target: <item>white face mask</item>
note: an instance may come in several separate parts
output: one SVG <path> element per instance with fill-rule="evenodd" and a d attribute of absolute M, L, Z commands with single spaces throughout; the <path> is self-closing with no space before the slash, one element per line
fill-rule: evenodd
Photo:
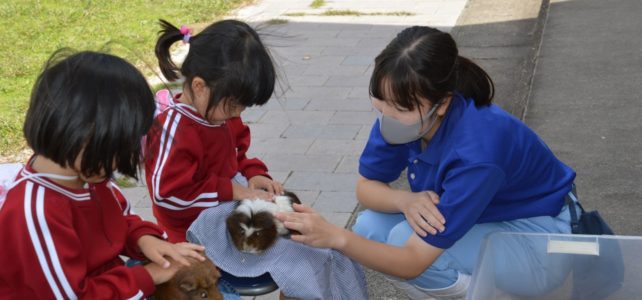
<path fill-rule="evenodd" d="M 393 118 L 385 116 L 382 112 L 377 109 L 375 109 L 378 115 L 379 124 L 381 134 L 385 141 L 390 144 L 405 144 L 419 139 L 429 132 L 434 126 L 436 124 L 437 118 L 433 118 L 425 129 L 421 131 L 422 123 L 430 119 L 440 104 L 435 104 L 426 114 L 421 117 L 421 119 L 414 123 L 409 125 L 403 123 Z"/>

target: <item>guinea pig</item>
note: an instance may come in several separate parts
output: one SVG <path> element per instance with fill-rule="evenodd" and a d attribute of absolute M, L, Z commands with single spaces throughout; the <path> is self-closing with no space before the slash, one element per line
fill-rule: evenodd
<path fill-rule="evenodd" d="M 184 266 L 168 281 L 156 287 L 156 291 L 153 297 L 156 300 L 201 300 L 205 299 L 214 300 L 223 300 L 223 297 L 219 290 L 217 285 L 221 274 L 212 261 L 207 258 L 202 262 L 190 257 L 186 258 L 190 261 L 190 266 Z"/>
<path fill-rule="evenodd" d="M 288 230 L 274 215 L 278 212 L 293 212 L 292 203 L 302 204 L 299 198 L 292 192 L 287 191 L 281 196 L 275 196 L 274 202 L 258 199 L 253 200 L 247 199 L 241 201 L 234 211 L 230 214 L 226 220 L 227 229 L 234 245 L 239 251 L 249 253 L 258 254 L 263 252 L 273 245 L 279 236 L 290 234 Z"/>

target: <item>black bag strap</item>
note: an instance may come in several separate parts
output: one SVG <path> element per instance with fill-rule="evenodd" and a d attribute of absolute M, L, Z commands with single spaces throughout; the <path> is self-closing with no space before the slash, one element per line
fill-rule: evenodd
<path fill-rule="evenodd" d="M 575 203 L 580 209 L 580 215 L 585 213 L 584 209 L 580 203 L 576 195 L 576 188 L 574 183 L 571 190 L 565 197 L 565 203 L 569 206 L 569 210 L 571 218 L 571 228 L 573 233 L 577 232 L 579 228 L 579 217 L 576 208 Z"/>

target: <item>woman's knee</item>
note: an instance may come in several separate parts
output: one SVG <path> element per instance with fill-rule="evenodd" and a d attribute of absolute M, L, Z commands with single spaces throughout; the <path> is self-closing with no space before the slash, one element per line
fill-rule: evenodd
<path fill-rule="evenodd" d="M 405 245 L 407 241 L 414 232 L 410 226 L 407 221 L 403 221 L 394 226 L 389 232 L 388 237 L 387 235 L 386 243 L 390 245 L 400 247 Z"/>
<path fill-rule="evenodd" d="M 409 280 L 409 283 L 424 289 L 440 289 L 449 287 L 456 283 L 461 274 L 465 274 L 466 273 L 454 267 L 456 265 L 455 258 L 450 255 L 447 249 L 421 274 L 417 277 Z"/>
<path fill-rule="evenodd" d="M 370 210 L 364 210 L 359 215 L 355 223 L 351 229 L 355 233 L 368 239 L 380 242 L 386 242 L 386 240 L 390 231 L 393 227 L 404 219 L 402 214 L 392 214 L 382 213 Z"/>
<path fill-rule="evenodd" d="M 454 267 L 458 265 L 456 258 L 451 255 L 447 249 L 421 274 L 417 277 L 409 280 L 407 282 L 422 289 L 440 289 L 449 287 L 456 283 L 462 270 L 458 270 Z M 391 230 L 387 240 L 387 244 L 394 246 L 400 247 L 404 246 L 410 237 L 414 234 L 416 234 L 407 221 L 405 221 L 398 224 Z"/>

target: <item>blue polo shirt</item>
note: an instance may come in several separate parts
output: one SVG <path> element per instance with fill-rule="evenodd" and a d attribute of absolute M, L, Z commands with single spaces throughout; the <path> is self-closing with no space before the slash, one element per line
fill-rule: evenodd
<path fill-rule="evenodd" d="M 412 192 L 432 190 L 440 196 L 440 202 L 437 206 L 446 220 L 445 231 L 436 235 L 428 235 L 424 240 L 434 246 L 444 249 L 449 248 L 474 225 L 480 223 L 505 221 L 538 216 L 555 216 L 559 214 L 564 203 L 564 197 L 570 190 L 576 174 L 571 168 L 559 161 L 543 141 L 521 121 L 495 105 L 476 107 L 472 99 L 466 99 L 457 94 L 453 97 L 448 111 L 439 128 L 423 152 L 420 140 L 400 145 L 387 144 L 381 135 L 378 120 L 373 126 L 366 146 L 360 158 L 359 171 L 363 177 L 387 183 L 396 180 L 404 169 L 408 168 L 408 178 Z"/>

